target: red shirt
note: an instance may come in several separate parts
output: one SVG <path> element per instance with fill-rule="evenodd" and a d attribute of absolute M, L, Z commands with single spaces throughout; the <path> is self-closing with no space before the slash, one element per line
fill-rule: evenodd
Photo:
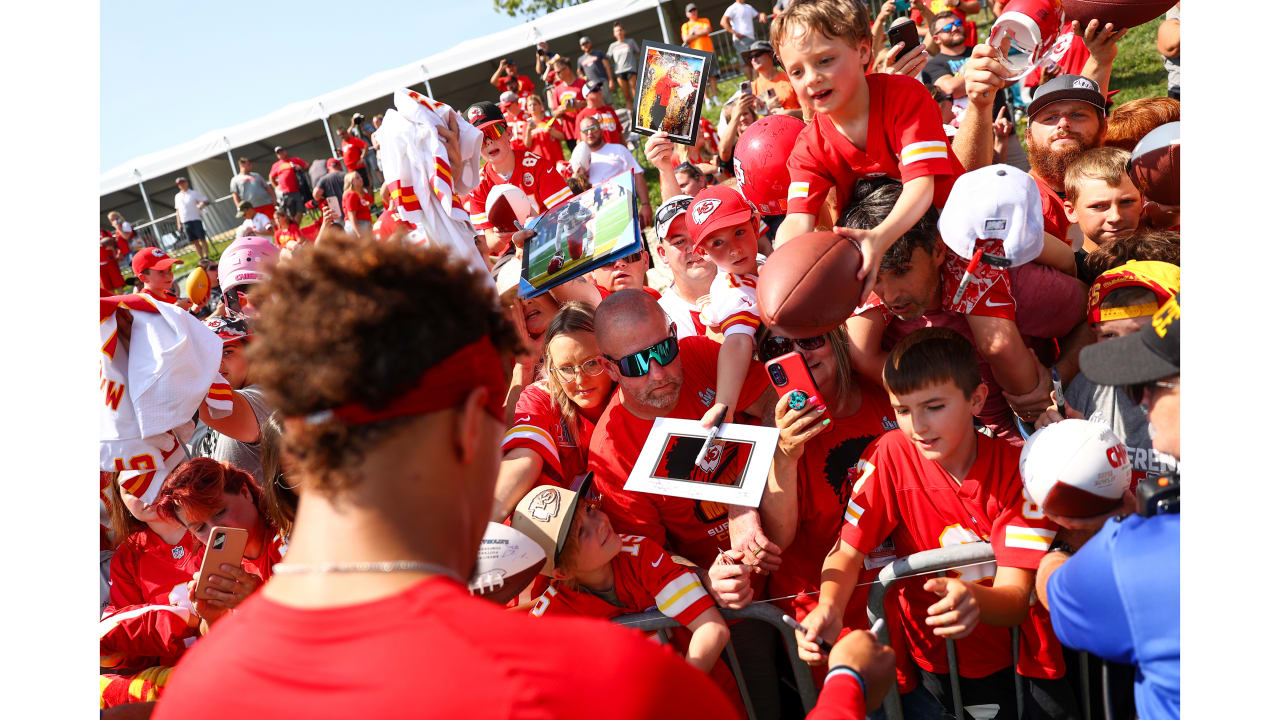
<path fill-rule="evenodd" d="M 165 291 L 164 295 L 157 294 L 144 287 L 139 294 L 144 294 L 154 299 L 171 304 L 176 304 L 178 297 L 177 295 L 170 291 Z"/>
<path fill-rule="evenodd" d="M 585 82 L 582 78 L 575 78 L 570 84 L 558 81 L 554 84 L 553 93 L 554 105 L 549 110 L 554 110 L 565 105 L 569 99 L 580 103 L 585 101 L 585 94 L 584 90 Z M 565 120 L 569 139 L 578 139 L 576 118 L 580 110 L 571 110 L 565 112 L 562 116 Z"/>
<path fill-rule="evenodd" d="M 345 167 L 349 171 L 353 171 L 364 167 L 363 154 L 368 145 L 364 141 L 357 137 L 353 136 L 349 136 L 342 142 L 341 151 Z"/>
<path fill-rule="evenodd" d="M 117 257 L 115 251 L 115 242 L 112 238 L 100 245 L 100 288 L 110 293 L 124 286 L 125 282 L 117 264 Z"/>
<path fill-rule="evenodd" d="M 274 234 L 274 242 L 279 248 L 293 250 L 304 238 L 297 223 L 290 223 L 287 228 L 277 229 Z"/>
<path fill-rule="evenodd" d="M 528 76 L 522 75 L 516 75 L 518 86 L 517 95 L 522 98 L 535 92 L 535 87 L 532 81 Z M 501 91 L 506 91 L 506 82 L 510 76 L 503 75 L 499 77 L 497 82 L 491 84 Z"/>
<path fill-rule="evenodd" d="M 569 137 L 564 122 L 561 118 L 552 118 L 548 115 L 540 123 L 535 121 L 530 117 L 526 117 L 521 123 L 519 128 L 513 128 L 514 136 L 523 140 L 524 126 L 531 123 L 532 127 L 530 133 L 529 144 L 526 149 L 540 157 L 548 159 L 553 162 L 566 160 L 562 143 L 551 136 L 550 130 L 554 129 Z"/>
<path fill-rule="evenodd" d="M 865 149 L 859 149 L 839 132 L 825 113 L 817 113 L 811 123 L 800 134 L 788 161 L 791 182 L 788 191 L 787 213 L 818 214 L 831 187 L 836 186 L 841 209 L 847 203 L 858 180 L 867 177 L 887 176 L 904 182 L 928 175 L 935 175 L 934 206 L 942 209 L 955 178 L 964 173 L 964 168 L 952 151 L 945 135 L 938 106 L 921 83 L 913 78 L 880 74 L 866 75 L 866 84 L 869 95 L 869 114 Z"/>
<path fill-rule="evenodd" d="M 269 178 L 276 184 L 278 192 L 285 193 L 295 193 L 300 191 L 296 177 L 293 172 L 294 167 L 306 171 L 306 165 L 300 158 L 287 158 L 283 160 L 277 160 L 272 166 L 269 173 Z"/>
<path fill-rule="evenodd" d="M 1060 196 L 1041 179 L 1035 173 L 1030 174 L 1035 180 L 1041 196 L 1044 219 L 1044 229 L 1046 233 L 1070 244 L 1068 236 L 1068 229 L 1072 224 L 1067 217 L 1064 204 L 1064 199 Z"/>
<path fill-rule="evenodd" d="M 576 421 L 577 437 L 576 441 L 568 426 L 569 420 L 562 416 L 558 405 L 552 400 L 546 379 L 525 387 L 518 399 L 514 413 L 514 422 L 503 440 L 502 453 L 522 446 L 538 453 L 543 462 L 541 474 L 534 485 L 551 484 L 567 488 L 573 480 L 587 470 L 587 451 L 595 425 L 592 419 L 579 410 Z"/>
<path fill-rule="evenodd" d="M 343 194 L 343 204 L 344 214 L 348 220 L 352 222 L 363 221 L 372 222 L 371 209 L 372 198 L 368 194 L 349 191 Z"/>
<path fill-rule="evenodd" d="M 381 213 L 373 226 L 373 232 L 376 239 L 380 241 L 384 241 L 388 239 L 397 232 L 402 231 L 409 232 L 413 230 L 414 226 L 400 219 L 394 209 L 389 209 Z"/>
<path fill-rule="evenodd" d="M 926 459 L 903 431 L 886 433 L 867 452 L 865 466 L 847 506 L 841 539 L 867 554 L 891 536 L 898 556 L 973 542 L 991 542 L 997 562 L 949 572 L 952 576 L 989 585 L 998 566 L 1035 570 L 1059 529 L 1024 493 L 1018 467 L 1020 451 L 1010 444 L 975 432 L 978 455 L 964 479 L 958 484 L 940 464 Z M 911 654 L 922 669 L 944 674 L 947 670 L 945 642 L 925 622 L 928 607 L 937 602 L 937 596 L 924 590 L 925 577 L 902 581 L 902 617 Z M 1010 629 L 981 624 L 967 637 L 955 643 L 962 677 L 982 678 L 1012 665 Z M 1023 640 L 1018 671 L 1036 677 L 1061 677 L 1064 672 L 1060 647 L 1045 616 L 1041 621 L 1034 610 L 1021 626 Z"/>
<path fill-rule="evenodd" d="M 307 610 L 285 606 L 257 594 L 192 649 L 173 673 L 154 716 L 158 720 L 214 720 L 228 717 L 401 718 L 429 715 L 444 718 L 512 718 L 523 717 L 598 718 L 603 707 L 614 720 L 669 719 L 676 701 L 682 714 L 707 718 L 730 717 L 733 710 L 709 678 L 641 637 L 593 619 L 526 617 L 472 596 L 456 582 L 434 577 L 393 595 L 365 603 Z"/>
<path fill-rule="evenodd" d="M 717 503 L 624 490 L 624 486 L 654 422 L 638 418 L 622 405 L 621 391 L 616 390 L 593 433 L 587 467 L 594 472 L 595 486 L 602 495 L 602 507 L 619 533 L 644 535 L 705 568 L 718 558 L 718 551 L 729 547 L 727 506 Z M 667 417 L 699 420 L 714 402 L 717 362 L 720 344 L 705 337 L 691 337 L 679 340 L 679 356 L 683 379 L 677 403 Z M 740 394 L 739 407 L 754 404 L 768 383 L 762 364 L 752 362 Z"/>
<path fill-rule="evenodd" d="M 534 207 L 534 214 L 540 214 L 568 200 L 571 194 L 563 177 L 556 171 L 554 162 L 545 159 L 533 153 L 516 151 L 515 156 L 515 168 L 511 178 L 504 178 L 488 162 L 483 168 L 481 181 L 468 198 L 468 206 L 472 224 L 478 231 L 494 227 L 487 220 L 486 203 L 488 194 L 493 186 L 506 183 L 518 186 L 526 193 Z"/>
<path fill-rule="evenodd" d="M 117 548 L 110 561 L 110 599 L 99 624 L 101 668 L 110 668 L 113 673 L 131 673 L 156 665 L 173 665 L 185 650 L 189 641 L 196 634 L 189 627 L 192 606 L 186 586 L 198 570 L 203 549 L 189 534 L 184 534 L 177 545 L 168 545 L 152 530 L 145 528 L 132 534 Z"/>
<path fill-rule="evenodd" d="M 586 108 L 578 113 L 577 122 L 579 136 L 581 132 L 581 126 L 584 120 L 591 117 L 596 117 L 600 127 L 604 141 L 610 143 L 625 144 L 621 134 L 621 123 L 612 107 L 605 106 L 600 108 Z"/>

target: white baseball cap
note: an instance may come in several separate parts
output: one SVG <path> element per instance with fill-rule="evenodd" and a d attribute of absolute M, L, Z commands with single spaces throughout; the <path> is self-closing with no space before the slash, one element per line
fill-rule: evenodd
<path fill-rule="evenodd" d="M 938 227 L 945 245 L 962 258 L 972 258 L 978 240 L 996 239 L 1003 241 L 1004 255 L 1014 267 L 1031 262 L 1039 256 L 1044 247 L 1044 218 L 1037 183 L 1030 175 L 1010 165 L 996 164 L 962 174 L 956 179 L 939 219 Z"/>

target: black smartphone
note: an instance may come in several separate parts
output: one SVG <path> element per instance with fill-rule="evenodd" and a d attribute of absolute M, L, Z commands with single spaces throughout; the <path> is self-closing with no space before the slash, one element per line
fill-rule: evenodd
<path fill-rule="evenodd" d="M 903 49 L 895 56 L 894 61 L 905 56 L 909 52 L 920 45 L 920 38 L 915 25 L 909 17 L 901 17 L 893 22 L 886 33 L 891 47 L 900 42 L 904 44 Z"/>

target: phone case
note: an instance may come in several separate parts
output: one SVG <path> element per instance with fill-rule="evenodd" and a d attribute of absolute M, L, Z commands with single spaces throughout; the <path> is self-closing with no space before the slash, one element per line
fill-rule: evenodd
<path fill-rule="evenodd" d="M 247 530 L 220 526 L 212 528 L 201 566 L 195 592 L 195 599 L 209 599 L 207 592 L 209 585 L 208 577 L 212 574 L 219 574 L 220 564 L 225 563 L 235 566 L 240 566 L 247 541 Z"/>
<path fill-rule="evenodd" d="M 769 361 L 765 366 L 771 382 L 775 387 L 780 398 L 796 392 L 787 402 L 792 409 L 802 409 L 811 397 L 818 397 L 817 405 L 824 405 L 825 401 L 821 397 L 809 372 L 804 358 L 797 352 L 793 351 Z M 828 413 L 824 412 L 822 417 L 829 417 Z"/>
<path fill-rule="evenodd" d="M 904 43 L 904 48 L 898 53 L 897 57 L 902 57 L 904 53 L 908 52 L 920 44 L 920 38 L 914 24 L 907 18 L 902 18 L 908 21 L 891 26 L 886 33 L 891 47 L 899 42 Z"/>

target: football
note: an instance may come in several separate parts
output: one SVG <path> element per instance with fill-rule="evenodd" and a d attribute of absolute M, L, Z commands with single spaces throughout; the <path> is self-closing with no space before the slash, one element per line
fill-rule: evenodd
<path fill-rule="evenodd" d="M 475 569 L 466 586 L 472 594 L 504 605 L 519 594 L 538 575 L 546 560 L 546 553 L 537 542 L 512 527 L 490 521 L 483 537 L 478 551 Z"/>
<path fill-rule="evenodd" d="M 1130 177 L 1146 199 L 1168 206 L 1180 206 L 1180 122 L 1175 121 L 1156 127 L 1139 141 L 1132 153 L 1128 169 Z"/>
<path fill-rule="evenodd" d="M 1176 0 L 1063 0 L 1066 21 L 1079 20 L 1082 28 L 1086 26 L 1090 20 L 1098 19 L 1101 26 L 1109 22 L 1117 29 L 1137 27 L 1150 21 L 1163 14 L 1176 4 Z"/>
<path fill-rule="evenodd" d="M 1065 517 L 1090 517 L 1104 513 L 1118 506 L 1131 481 L 1131 463 L 1124 445 L 1107 426 L 1081 419 L 1067 419 L 1039 429 L 1027 440 L 1021 452 L 1019 469 L 1027 494 L 1043 511 Z"/>
<path fill-rule="evenodd" d="M 186 294 L 193 304 L 197 305 L 201 305 L 207 300 L 210 288 L 208 276 L 204 268 L 197 266 L 188 276 L 186 282 Z"/>
<path fill-rule="evenodd" d="M 842 324 L 859 304 L 862 283 L 856 278 L 862 263 L 861 251 L 853 242 L 833 232 L 821 231 L 799 235 L 778 248 L 761 267 L 758 281 L 757 298 L 761 319 L 774 332 L 785 337 L 804 338 L 823 334 Z"/>
<path fill-rule="evenodd" d="M 532 207 L 526 194 L 514 185 L 500 184 L 492 187 L 486 197 L 486 214 L 489 222 L 499 233 L 512 233 L 521 229 L 531 213 Z"/>

